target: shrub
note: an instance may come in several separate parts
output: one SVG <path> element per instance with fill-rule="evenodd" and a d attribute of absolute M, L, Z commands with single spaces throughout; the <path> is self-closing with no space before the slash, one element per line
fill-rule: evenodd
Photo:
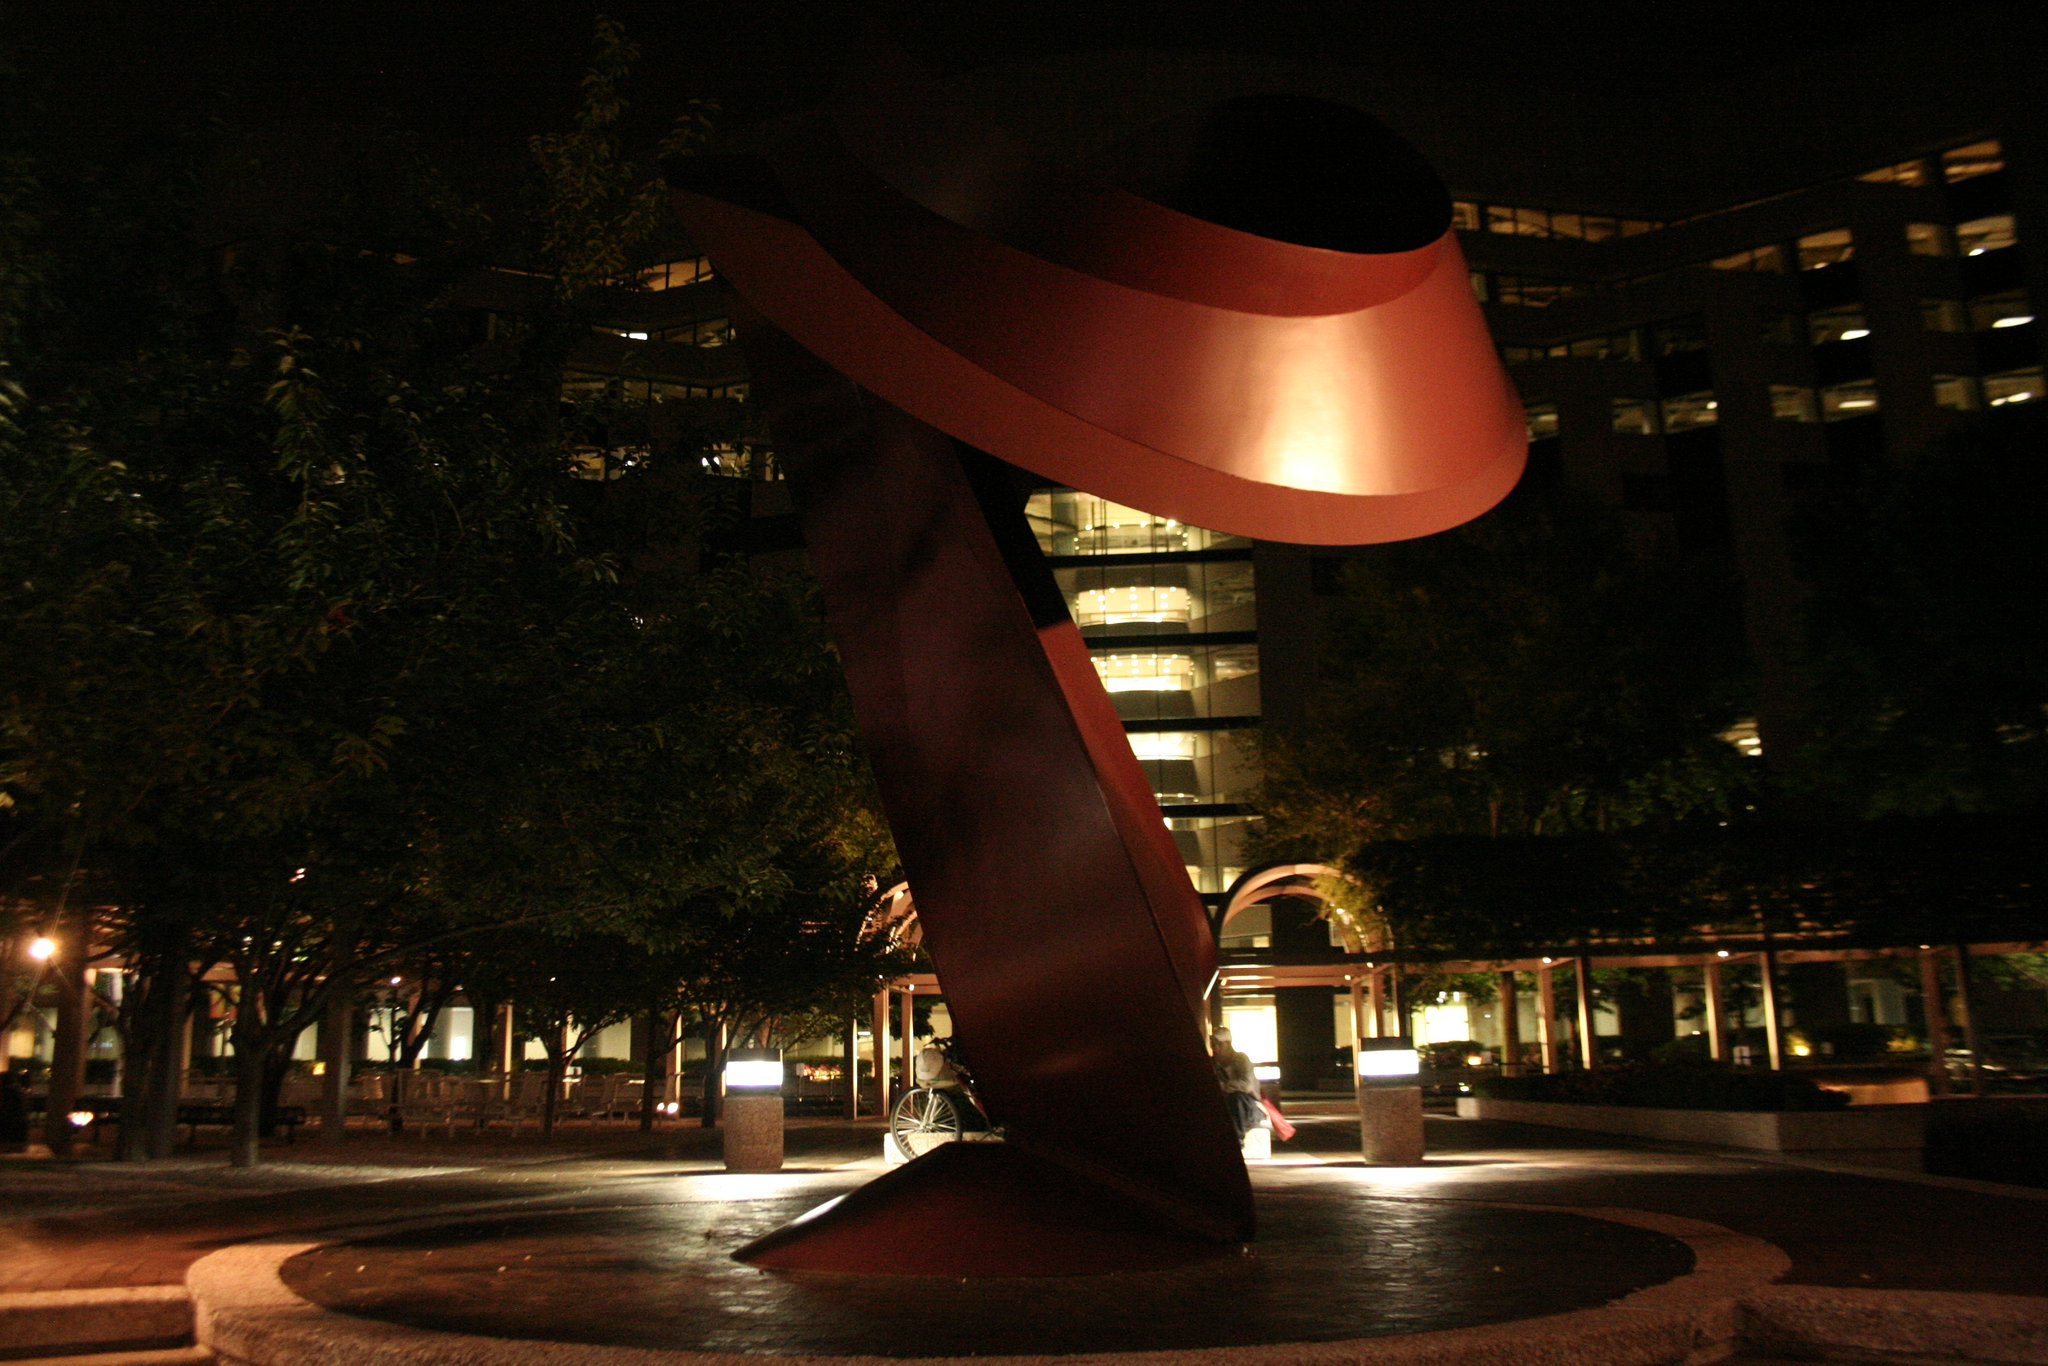
<path fill-rule="evenodd" d="M 1555 1074 L 1481 1078 L 1473 1083 L 1474 1094 L 1495 1099 L 1704 1110 L 1804 1111 L 1838 1109 L 1849 1104 L 1847 1094 L 1826 1090 L 1803 1078 L 1697 1062 L 1665 1061 Z"/>

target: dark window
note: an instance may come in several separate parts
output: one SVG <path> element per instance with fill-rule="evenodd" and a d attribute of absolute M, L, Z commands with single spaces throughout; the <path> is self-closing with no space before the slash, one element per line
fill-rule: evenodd
<path fill-rule="evenodd" d="M 1801 290 L 1809 309 L 1825 308 L 1850 302 L 1861 297 L 1860 279 L 1856 262 L 1844 261 L 1840 263 L 1801 272 L 1799 279 Z"/>

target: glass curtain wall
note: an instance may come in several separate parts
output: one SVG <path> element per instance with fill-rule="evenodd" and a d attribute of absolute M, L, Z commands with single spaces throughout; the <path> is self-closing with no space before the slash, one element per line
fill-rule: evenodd
<path fill-rule="evenodd" d="M 1072 490 L 1052 489 L 1033 494 L 1026 512 L 1171 829 L 1195 888 L 1210 895 L 1221 894 L 1243 869 L 1242 845 L 1257 771 L 1244 743 L 1261 712 L 1252 543 Z"/>

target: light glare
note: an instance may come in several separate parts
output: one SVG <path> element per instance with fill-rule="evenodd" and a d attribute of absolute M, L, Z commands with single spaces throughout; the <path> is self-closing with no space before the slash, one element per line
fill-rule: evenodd
<path fill-rule="evenodd" d="M 750 1059 L 727 1061 L 724 1070 L 725 1085 L 730 1089 L 779 1089 L 783 1083 L 783 1063 L 773 1060 Z"/>
<path fill-rule="evenodd" d="M 1385 1077 L 1414 1076 L 1419 1073 L 1419 1052 L 1414 1049 L 1369 1049 L 1358 1053 L 1358 1069 L 1360 1077 Z"/>

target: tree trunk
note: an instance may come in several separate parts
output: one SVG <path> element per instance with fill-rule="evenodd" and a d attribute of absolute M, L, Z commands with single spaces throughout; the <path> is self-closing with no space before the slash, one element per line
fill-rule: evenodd
<path fill-rule="evenodd" d="M 547 1080 L 542 1106 L 542 1140 L 551 1140 L 554 1129 L 568 1060 L 567 1055 L 558 1048 L 550 1047 L 547 1052 L 548 1063 Z"/>
<path fill-rule="evenodd" d="M 139 958 L 124 996 L 124 1010 L 117 1023 L 122 1045 L 121 1119 L 115 1158 L 128 1163 L 147 1158 L 146 1114 L 150 1089 L 157 1073 L 157 1055 L 170 1045 L 169 1030 L 160 1026 L 166 984 L 159 966 Z"/>
<path fill-rule="evenodd" d="M 45 1141 L 55 1156 L 67 1156 L 75 1143 L 76 1130 L 69 1118 L 83 1090 L 84 1069 L 92 1008 L 91 995 L 86 986 L 85 964 L 89 951 L 90 919 L 84 915 L 66 917 L 58 934 L 59 948 L 52 975 L 57 997 L 56 1028 L 46 1094 Z"/>
<path fill-rule="evenodd" d="M 147 1093 L 147 1110 L 144 1118 L 146 1153 L 151 1160 L 168 1159 L 175 1151 L 177 1114 L 186 1059 L 185 1044 L 191 1011 L 193 976 L 187 963 L 180 958 L 160 967 L 166 993 L 161 1014 L 162 1030 Z"/>
<path fill-rule="evenodd" d="M 643 1062 L 643 1094 L 640 1107 L 639 1128 L 641 1132 L 651 1132 L 654 1127 L 660 1097 L 665 1087 L 667 1062 L 673 1030 L 672 1020 L 659 1009 L 649 1011 L 647 1018 L 645 1055 Z"/>
<path fill-rule="evenodd" d="M 283 1083 L 290 1074 L 293 1064 L 292 1056 L 297 1033 L 281 1042 L 266 1055 L 259 1111 L 258 1128 L 260 1138 L 275 1138 Z"/>
<path fill-rule="evenodd" d="M 723 1029 L 720 1023 L 713 1021 L 706 1024 L 705 1068 L 700 1122 L 702 1127 L 714 1127 L 719 1123 L 720 1076 L 723 1064 Z"/>
<path fill-rule="evenodd" d="M 497 1037 L 497 1002 L 471 991 L 466 996 L 471 1008 L 473 1025 L 472 1054 L 479 1076 L 486 1076 L 497 1070 L 495 1063 L 499 1041 Z"/>
<path fill-rule="evenodd" d="M 259 1165 L 261 1161 L 259 1125 L 268 1051 L 255 1044 L 254 1040 L 237 1037 L 234 1042 L 236 1090 L 234 1103 L 230 1161 L 231 1167 L 244 1168 Z"/>

